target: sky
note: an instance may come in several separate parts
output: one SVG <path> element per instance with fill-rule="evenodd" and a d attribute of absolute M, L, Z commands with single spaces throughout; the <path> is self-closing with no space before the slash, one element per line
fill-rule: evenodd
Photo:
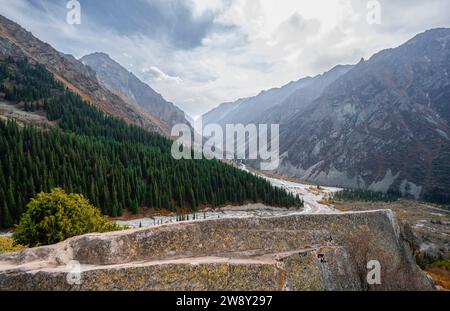
<path fill-rule="evenodd" d="M 81 25 L 67 24 L 67 0 L 0 0 L 0 13 L 18 23 L 43 41 L 47 42 L 60 51 L 79 58 L 92 52 L 105 52 L 169 100 L 194 117 L 201 115 L 222 103 L 256 95 L 263 90 L 281 86 L 304 77 L 317 75 L 327 71 L 338 64 L 353 64 L 383 49 L 395 47 L 427 29 L 439 27 L 450 27 L 450 1 L 446 0 L 203 0 L 79 0 L 81 7 Z M 380 15 L 373 15 L 378 3 Z M 368 23 L 368 15 L 372 20 L 380 23 Z"/>

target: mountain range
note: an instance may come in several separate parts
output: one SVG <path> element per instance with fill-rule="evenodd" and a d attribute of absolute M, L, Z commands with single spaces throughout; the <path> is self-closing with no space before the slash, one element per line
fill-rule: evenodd
<path fill-rule="evenodd" d="M 94 53 L 82 57 L 80 61 L 91 68 L 95 71 L 98 79 L 102 84 L 112 92 L 117 92 L 129 102 L 140 107 L 145 111 L 163 123 L 166 129 L 170 129 L 173 125 L 182 123 L 189 124 L 185 117 L 185 113 L 173 104 L 166 101 L 160 94 L 155 91 L 147 84 L 138 79 L 134 74 L 128 71 L 118 63 L 112 59 L 106 53 Z"/>
<path fill-rule="evenodd" d="M 275 172 L 328 185 L 371 190 L 385 192 L 394 191 L 410 197 L 423 198 L 439 202 L 448 202 L 450 198 L 450 82 L 448 74 L 450 70 L 450 29 L 431 29 L 416 36 L 399 47 L 382 51 L 354 65 L 338 65 L 322 75 L 304 78 L 281 87 L 262 92 L 256 96 L 222 104 L 203 116 L 203 124 L 280 124 L 280 144 L 281 164 Z M 172 126 L 178 123 L 189 124 L 188 118 L 181 109 L 166 100 L 149 86 L 104 53 L 93 53 L 78 60 L 73 56 L 64 54 L 36 38 L 16 23 L 0 16 L 0 55 L 4 58 L 24 59 L 44 66 L 65 88 L 104 113 L 122 120 L 128 124 L 135 125 L 168 137 Z M 42 118 L 39 114 L 34 114 L 33 118 Z"/>
<path fill-rule="evenodd" d="M 74 57 L 60 52 L 48 44 L 34 37 L 32 33 L 26 30 L 16 23 L 0 15 L 0 52 L 4 57 L 9 56 L 17 58 L 26 58 L 43 65 L 66 87 L 97 108 L 109 114 L 120 118 L 131 124 L 137 125 L 169 137 L 171 122 L 185 122 L 183 112 L 172 104 L 167 102 L 158 94 L 147 85 L 140 81 L 132 74 L 103 54 L 93 54 L 84 58 L 84 62 L 89 62 L 89 66 L 84 65 L 82 60 L 78 60 Z M 102 69 L 96 65 L 107 66 Z M 115 75 L 115 79 L 110 78 Z M 97 73 L 94 69 L 98 69 Z"/>
<path fill-rule="evenodd" d="M 143 209 L 164 210 L 174 212 L 195 211 L 201 206 L 241 205 L 246 202 L 263 203 L 272 206 L 302 207 L 303 202 L 301 198 L 271 185 L 267 180 L 216 160 L 176 160 L 171 153 L 173 142 L 166 136 L 172 122 L 187 122 L 179 109 L 164 100 L 155 92 L 104 54 L 98 54 L 85 58 L 91 60 L 100 55 L 103 62 L 97 72 L 71 56 L 60 53 L 8 19 L 0 17 L 0 228 L 11 228 L 20 221 L 24 212 L 28 209 L 28 202 L 39 193 L 47 193 L 59 187 L 68 193 L 81 194 L 106 215 L 116 217 L 128 212 L 136 214 Z M 162 119 L 149 114 L 149 110 Z"/>
<path fill-rule="evenodd" d="M 226 103 L 219 105 L 218 107 L 203 115 L 203 124 L 208 124 L 213 123 L 221 125 L 232 124 L 239 124 L 260 123 L 264 120 L 268 121 L 262 123 L 279 123 L 287 118 L 297 111 L 305 104 L 312 101 L 320 96 L 325 88 L 342 75 L 348 72 L 353 67 L 348 65 L 346 66 L 337 66 L 325 74 L 314 77 L 307 77 L 288 84 L 280 88 L 274 88 L 267 91 L 263 91 L 258 95 L 254 97 L 240 99 L 234 102 Z M 283 106 L 283 109 L 278 109 Z"/>
<path fill-rule="evenodd" d="M 399 47 L 381 51 L 366 61 L 362 59 L 358 64 L 351 66 L 337 66 L 325 74 L 312 78 L 308 77 L 279 88 L 263 92 L 252 98 L 241 99 L 233 103 L 226 103 L 204 115 L 204 124 L 216 123 L 223 125 L 229 123 L 280 124 L 280 151 L 282 162 L 277 172 L 290 176 L 302 178 L 329 185 L 366 189 L 385 192 L 394 191 L 409 196 L 443 202 L 450 200 L 450 61 L 450 29 L 433 29 L 418 35 Z"/>

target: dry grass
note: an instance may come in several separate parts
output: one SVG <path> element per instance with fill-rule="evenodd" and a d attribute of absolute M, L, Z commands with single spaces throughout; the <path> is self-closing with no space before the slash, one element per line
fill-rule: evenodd
<path fill-rule="evenodd" d="M 306 190 L 312 194 L 313 194 L 317 196 L 323 195 L 325 193 L 322 190 L 316 187 L 310 187 Z"/>
<path fill-rule="evenodd" d="M 318 203 L 329 207 L 333 207 L 333 205 L 330 201 L 330 200 L 326 198 L 324 199 L 323 199 L 319 201 L 318 202 Z"/>
<path fill-rule="evenodd" d="M 439 290 L 446 291 L 450 291 L 450 271 L 442 268 L 437 267 L 431 268 L 430 268 L 425 271 L 432 277 L 436 284 Z"/>
<path fill-rule="evenodd" d="M 6 237 L 0 237 L 0 254 L 3 253 L 15 252 L 20 251 L 26 248 L 26 247 L 16 244 L 14 240 L 10 238 Z"/>

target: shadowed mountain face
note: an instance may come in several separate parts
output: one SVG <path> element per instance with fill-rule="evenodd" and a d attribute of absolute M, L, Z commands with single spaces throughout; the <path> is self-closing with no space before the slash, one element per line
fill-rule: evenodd
<path fill-rule="evenodd" d="M 257 123 L 281 123 L 280 150 L 283 160 L 278 172 L 332 185 L 367 188 L 377 191 L 397 190 L 417 198 L 421 196 L 438 201 L 450 201 L 450 29 L 434 29 L 419 35 L 398 48 L 383 51 L 364 61 L 319 87 L 315 87 L 316 93 L 307 87 L 299 89 L 269 109 L 263 111 L 255 110 L 255 116 L 263 116 L 252 120 Z M 227 120 L 240 122 L 241 116 L 232 117 L 234 112 L 228 112 Z M 315 79 L 323 79 L 333 71 Z"/>
<path fill-rule="evenodd" d="M 0 15 L 0 58 L 12 57 L 16 59 L 21 59 L 25 58 L 32 62 L 42 64 L 60 81 L 68 88 L 96 107 L 112 116 L 121 118 L 128 123 L 137 125 L 156 132 L 165 133 L 161 123 L 138 107 L 128 102 L 99 83 L 97 79 L 94 71 L 77 60 L 73 56 L 64 54 L 59 52 L 46 43 L 39 40 L 30 33 L 17 24 Z"/>
<path fill-rule="evenodd" d="M 246 98 L 230 103 L 225 103 L 214 109 L 203 116 L 203 124 L 208 124 L 213 123 L 223 125 L 230 124 L 269 123 L 280 123 L 288 117 L 295 113 L 301 107 L 319 97 L 322 93 L 325 87 L 350 70 L 352 66 L 338 66 L 323 75 L 312 78 L 308 77 L 288 84 L 280 88 L 276 88 L 262 92 L 258 95 L 254 97 Z"/>
<path fill-rule="evenodd" d="M 110 58 L 107 54 L 101 53 L 94 53 L 83 57 L 81 61 L 95 71 L 99 80 L 110 90 L 121 95 L 134 104 L 139 106 L 154 117 L 163 123 L 167 128 L 180 123 L 188 124 L 184 112 L 173 104 L 166 101 L 161 95 L 156 92 L 148 85 L 140 80 L 133 74 L 129 72 L 119 64 Z"/>
<path fill-rule="evenodd" d="M 421 34 L 398 48 L 384 51 L 375 55 L 368 62 L 362 62 L 327 88 L 322 96 L 284 125 L 281 135 L 281 150 L 286 154 L 282 170 L 306 178 L 328 183 L 354 187 L 366 187 L 372 190 L 383 191 L 393 189 L 418 197 L 422 195 L 448 195 L 450 188 L 450 114 L 450 80 L 448 74 L 450 70 L 450 29 L 437 29 Z"/>

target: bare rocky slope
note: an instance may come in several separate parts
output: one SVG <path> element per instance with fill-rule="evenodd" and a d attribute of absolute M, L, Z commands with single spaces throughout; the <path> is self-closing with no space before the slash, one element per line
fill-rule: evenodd
<path fill-rule="evenodd" d="M 168 102 L 148 85 L 140 80 L 132 73 L 123 68 L 120 64 L 113 60 L 106 53 L 95 53 L 84 56 L 80 59 L 83 63 L 93 69 L 96 73 L 99 80 L 109 89 L 124 96 L 131 102 L 139 106 L 166 125 L 166 127 L 171 127 L 176 124 L 189 124 L 185 117 L 184 112 L 173 104 Z"/>
<path fill-rule="evenodd" d="M 288 84 L 279 88 L 275 88 L 262 92 L 254 97 L 240 99 L 234 102 L 221 104 L 218 107 L 203 115 L 203 125 L 214 123 L 223 126 L 227 124 L 271 123 L 274 124 L 282 123 L 298 111 L 305 105 L 321 96 L 325 88 L 341 76 L 350 70 L 353 66 L 337 66 L 330 71 L 315 77 L 308 77 Z"/>
<path fill-rule="evenodd" d="M 263 218 L 246 218 L 199 221 L 159 226 L 154 228 L 133 230 L 103 234 L 92 234 L 73 238 L 56 245 L 31 249 L 16 253 L 0 255 L 0 290 L 354 290 L 434 290 L 429 278 L 416 265 L 413 254 L 416 250 L 414 237 L 409 226 L 398 222 L 393 213 L 387 210 L 369 212 L 328 215 L 309 215 Z M 367 263 L 376 259 L 381 265 L 381 285 L 369 285 L 367 281 Z M 79 283 L 68 282 L 73 275 L 73 266 L 67 266 L 73 259 L 81 263 Z"/>
<path fill-rule="evenodd" d="M 128 102 L 119 95 L 114 93 L 109 90 L 98 81 L 95 72 L 70 55 L 66 55 L 57 51 L 48 44 L 41 41 L 17 24 L 10 20 L 0 15 L 0 57 L 26 58 L 30 61 L 39 63 L 43 65 L 60 81 L 68 88 L 99 109 L 110 115 L 118 117 L 129 123 L 134 124 L 159 133 L 166 134 L 168 131 L 161 122 L 138 106 Z"/>
<path fill-rule="evenodd" d="M 450 76 L 450 29 L 435 29 L 419 35 L 398 48 L 382 51 L 367 61 L 363 61 L 328 87 L 322 96 L 285 123 L 280 136 L 281 148 L 285 158 L 281 170 L 304 178 L 341 186 L 366 188 L 376 191 L 398 190 L 415 198 L 427 197 L 448 202 L 450 198 Z"/>
<path fill-rule="evenodd" d="M 274 97 L 274 106 L 267 108 L 261 95 L 251 100 L 242 100 L 234 104 L 226 104 L 207 114 L 205 123 L 280 123 L 280 152 L 283 160 L 278 172 L 293 177 L 297 177 L 333 186 L 361 188 L 386 192 L 390 190 L 398 191 L 407 196 L 429 199 L 438 202 L 450 202 L 450 29 L 434 29 L 418 35 L 399 47 L 383 51 L 354 66 L 338 67 L 317 79 L 313 84 L 310 77 L 297 83 L 305 84 L 287 97 L 269 91 Z"/>

